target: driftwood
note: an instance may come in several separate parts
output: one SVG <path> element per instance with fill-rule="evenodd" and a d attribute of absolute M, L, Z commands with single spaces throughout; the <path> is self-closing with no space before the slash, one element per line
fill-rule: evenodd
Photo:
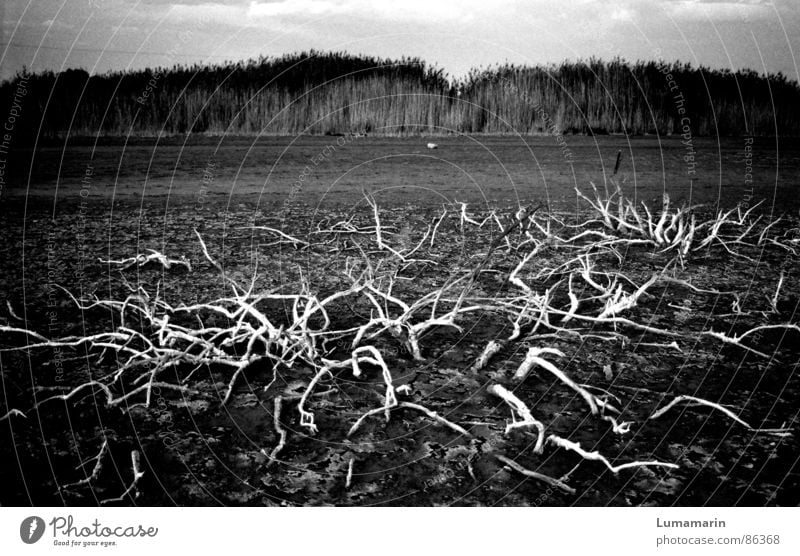
<path fill-rule="evenodd" d="M 703 288 L 675 276 L 695 257 L 714 249 L 749 262 L 748 249 L 779 248 L 795 253 L 796 238 L 776 233 L 776 224 L 754 216 L 756 207 L 719 211 L 704 221 L 697 207 L 674 207 L 666 194 L 658 209 L 626 200 L 620 188 L 603 197 L 593 185 L 591 194 L 576 192 L 591 212 L 585 220 L 570 224 L 538 208 L 504 216 L 494 211 L 474 212 L 464 203 L 443 207 L 442 213 L 421 226 L 413 241 L 385 224 L 375 198 L 364 195 L 372 221 L 358 225 L 352 218 L 321 223 L 303 240 L 277 227 L 260 225 L 247 228 L 275 239 L 266 246 L 287 246 L 328 255 L 332 252 L 347 253 L 342 286 L 335 291 L 317 292 L 302 272 L 293 287 L 264 292 L 256 291 L 256 271 L 249 284 L 235 280 L 215 258 L 202 236 L 195 231 L 205 262 L 219 272 L 229 291 L 222 297 L 189 304 L 170 304 L 160 292 L 132 286 L 124 299 L 72 299 L 79 309 L 111 311 L 119 325 L 113 329 L 82 336 L 53 338 L 23 327 L 0 324 L 1 352 L 80 348 L 100 357 L 111 355 L 120 363 L 107 375 L 70 386 L 65 392 L 39 400 L 29 408 L 8 408 L 0 421 L 23 418 L 54 401 L 74 403 L 96 393 L 107 407 L 126 411 L 135 405 L 151 406 L 156 392 L 187 396 L 206 396 L 191 387 L 191 376 L 200 368 L 215 368 L 224 374 L 227 385 L 216 397 L 223 406 L 232 399 L 240 380 L 256 365 L 270 366 L 274 382 L 282 369 L 309 368 L 302 394 L 274 397 L 273 427 L 278 437 L 276 445 L 265 454 L 273 463 L 289 441 L 287 402 L 296 402 L 298 424 L 311 435 L 319 431 L 312 408 L 322 382 L 336 382 L 344 374 L 358 379 L 370 368 L 380 371 L 383 404 L 365 412 L 350 426 L 347 436 L 355 434 L 369 418 L 382 413 L 387 421 L 396 408 L 416 411 L 466 438 L 470 431 L 413 399 L 399 401 L 386 350 L 389 344 L 403 349 L 416 361 L 426 361 L 429 334 L 435 330 L 466 331 L 470 319 L 489 316 L 511 324 L 510 334 L 489 341 L 471 366 L 472 374 L 490 371 L 501 352 L 528 348 L 513 377 L 521 382 L 536 368 L 550 373 L 584 400 L 591 414 L 610 423 L 615 433 L 628 433 L 632 422 L 618 421 L 620 411 L 608 401 L 612 395 L 595 396 L 596 387 L 580 384 L 552 362 L 566 353 L 543 340 L 569 337 L 681 351 L 690 339 L 684 331 L 654 324 L 636 312 L 668 287 L 686 288 L 695 294 L 723 298 L 739 314 L 745 314 L 736 293 Z M 527 427 L 536 430 L 536 454 L 552 445 L 601 463 L 614 473 L 636 466 L 675 468 L 676 464 L 640 460 L 615 466 L 596 451 L 585 451 L 580 445 L 554 435 L 545 437 L 545 426 L 519 397 L 498 383 L 487 390 L 510 406 L 513 416 L 504 433 Z M 488 229 L 497 234 L 486 250 L 471 254 L 470 266 L 446 275 L 435 251 L 447 226 L 467 234 Z M 792 322 L 774 324 L 786 278 L 782 272 L 768 300 L 772 322 L 734 333 L 703 329 L 694 335 L 769 358 L 752 340 L 759 332 L 773 329 L 796 335 L 800 327 Z M 608 260 L 622 262 L 624 250 L 642 247 L 667 259 L 660 270 L 641 277 L 628 276 Z M 178 265 L 191 270 L 201 264 L 151 251 L 147 254 L 102 262 L 122 270 L 155 263 L 167 271 Z M 712 407 L 754 432 L 784 435 L 789 429 L 756 429 L 721 405 L 690 396 L 679 396 L 649 418 L 658 419 L 680 402 Z M 411 270 L 422 268 L 442 275 L 436 286 L 420 296 L 403 293 L 402 284 L 415 280 Z M 509 468 L 571 493 L 574 488 L 521 467 L 515 460 L 497 456 Z M 335 310 L 341 302 L 368 308 L 345 327 L 336 323 Z M 142 475 L 138 451 L 131 453 L 133 481 L 120 497 L 102 501 L 107 504 L 135 495 Z M 476 285 L 492 272 L 503 286 L 492 296 L 476 291 Z M 491 266 L 491 256 L 504 249 L 512 262 L 508 267 Z M 165 371 L 178 368 L 194 369 L 183 380 L 169 381 Z M 548 267 L 540 256 L 549 249 L 566 254 Z M 63 488 L 86 486 L 100 474 L 97 466 L 88 477 Z M 276 302 L 289 308 L 279 315 L 269 309 Z M 347 346 L 333 359 L 328 345 Z M 108 448 L 104 443 L 96 460 L 99 467 Z M 354 460 L 350 460 L 346 482 L 350 487 Z M 22 322 L 9 302 L 10 317 Z M 403 386 L 402 394 L 412 396 L 410 387 Z M 331 386 L 324 395 L 339 392 Z"/>

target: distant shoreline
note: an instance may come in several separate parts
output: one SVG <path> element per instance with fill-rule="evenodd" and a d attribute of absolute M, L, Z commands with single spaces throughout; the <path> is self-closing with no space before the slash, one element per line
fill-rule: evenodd
<path fill-rule="evenodd" d="M 338 137 L 352 137 L 356 135 L 294 134 L 209 134 L 191 134 L 150 135 L 140 134 L 127 136 L 111 135 L 92 136 L 86 135 L 69 136 L 68 144 L 72 146 L 90 146 L 96 143 L 103 146 L 142 145 L 159 144 L 167 146 L 184 145 L 208 145 L 216 143 L 249 143 L 261 141 L 273 141 L 285 139 L 286 142 L 308 140 L 321 141 L 327 139 L 334 140 Z M 480 133 L 420 134 L 376 134 L 363 136 L 368 140 L 422 140 L 428 138 L 434 138 L 438 140 L 454 140 L 472 137 L 545 140 L 554 138 L 549 134 Z M 648 140 L 669 142 L 682 139 L 679 134 L 628 134 L 610 133 L 580 134 L 563 134 L 563 137 L 580 140 L 595 138 L 627 140 L 635 141 Z M 694 140 L 703 141 L 732 141 L 752 137 L 758 142 L 781 141 L 800 141 L 800 136 L 743 135 L 693 136 Z M 36 147 L 64 146 L 67 136 L 40 138 Z M 30 142 L 16 142 L 14 149 L 29 149 L 35 145 Z"/>

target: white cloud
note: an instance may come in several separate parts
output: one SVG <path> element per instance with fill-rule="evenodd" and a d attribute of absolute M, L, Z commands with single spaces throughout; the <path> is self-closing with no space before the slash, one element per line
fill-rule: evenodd
<path fill-rule="evenodd" d="M 471 21 L 489 14 L 499 15 L 517 3 L 513 0 L 505 0 L 490 2 L 482 0 L 304 0 L 281 0 L 276 2 L 252 1 L 247 11 L 247 15 L 250 19 L 331 15 L 361 16 L 366 18 L 373 17 L 391 21 L 416 21 L 434 24 L 442 22 Z"/>
<path fill-rule="evenodd" d="M 180 21 L 190 21 L 201 20 L 225 22 L 234 22 L 238 21 L 243 24 L 246 13 L 246 7 L 242 5 L 228 5 L 216 2 L 208 2 L 200 4 L 180 3 L 175 3 L 170 6 L 168 12 L 168 18 Z"/>
<path fill-rule="evenodd" d="M 758 1 L 714 1 L 692 0 L 680 0 L 675 2 L 670 2 L 665 6 L 669 15 L 677 19 L 694 19 L 699 20 L 710 19 L 715 21 L 730 20 L 749 20 L 768 16 L 772 13 L 771 6 Z"/>
<path fill-rule="evenodd" d="M 342 11 L 343 6 L 337 3 L 326 0 L 284 0 L 277 2 L 261 2 L 255 1 L 251 2 L 247 12 L 248 18 L 278 17 L 292 15 L 304 15 L 313 16 L 334 13 Z"/>
<path fill-rule="evenodd" d="M 611 10 L 610 19 L 617 22 L 626 22 L 633 21 L 635 16 L 633 11 L 625 7 L 616 7 Z"/>
<path fill-rule="evenodd" d="M 375 14 L 388 19 L 392 18 L 418 20 L 431 23 L 461 21 L 473 21 L 491 14 L 494 19 L 509 15 L 508 11 L 517 3 L 510 1 L 490 2 L 483 0 L 404 0 L 399 2 L 388 0 L 376 2 L 366 2 L 354 0 L 353 4 L 361 4 L 365 12 L 371 8 Z"/>

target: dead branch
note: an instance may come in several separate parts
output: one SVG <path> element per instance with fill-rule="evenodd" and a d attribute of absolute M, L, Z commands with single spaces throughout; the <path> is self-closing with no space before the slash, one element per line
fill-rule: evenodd
<path fill-rule="evenodd" d="M 241 229 L 247 229 L 257 231 L 264 231 L 275 234 L 282 238 L 291 244 L 293 247 L 298 248 L 298 246 L 309 247 L 310 243 L 306 241 L 296 238 L 280 230 L 271 227 L 265 226 L 248 226 Z"/>
<path fill-rule="evenodd" d="M 348 489 L 351 487 L 353 474 L 354 459 L 350 458 L 348 465 L 348 469 L 346 477 L 345 488 Z"/>
<path fill-rule="evenodd" d="M 279 437 L 279 442 L 268 455 L 262 448 L 262 453 L 268 457 L 271 460 L 269 464 L 270 465 L 277 460 L 278 454 L 282 451 L 285 446 L 288 434 L 287 430 L 280 423 L 282 407 L 282 396 L 276 396 L 274 400 L 273 423 L 274 428 Z"/>
<path fill-rule="evenodd" d="M 467 437 L 472 436 L 466 429 L 448 420 L 436 413 L 420 405 L 406 401 L 395 404 L 391 409 L 398 408 L 404 408 L 413 409 L 421 412 L 458 433 Z M 347 434 L 348 438 L 353 435 L 369 417 L 384 412 L 384 408 L 377 408 L 367 412 L 358 419 L 349 430 Z"/>
<path fill-rule="evenodd" d="M 99 263 L 117 266 L 121 270 L 125 270 L 134 266 L 143 267 L 151 263 L 157 263 L 167 270 L 171 269 L 172 265 L 185 267 L 191 273 L 191 263 L 183 256 L 177 259 L 170 258 L 163 254 L 152 249 L 147 249 L 150 254 L 138 254 L 132 257 L 117 260 L 98 258 Z"/>
<path fill-rule="evenodd" d="M 27 417 L 24 412 L 21 411 L 17 409 L 12 409 L 2 416 L 0 416 L 0 422 L 13 416 L 25 418 L 27 418 Z"/>
<path fill-rule="evenodd" d="M 140 461 L 141 455 L 138 450 L 133 450 L 131 453 L 131 458 L 133 474 L 133 480 L 126 490 L 117 498 L 107 499 L 100 501 L 100 505 L 117 502 L 123 502 L 128 495 L 132 492 L 134 493 L 133 497 L 136 498 L 139 496 L 138 485 L 139 480 L 146 474 L 140 469 Z"/>
<path fill-rule="evenodd" d="M 91 474 L 76 482 L 60 486 L 58 490 L 64 490 L 90 484 L 92 481 L 97 479 L 103 468 L 103 458 L 109 451 L 108 439 L 105 439 L 103 442 L 99 451 L 94 457 L 78 466 L 79 468 L 84 466 L 91 461 L 95 460 L 95 465 Z"/>
<path fill-rule="evenodd" d="M 526 476 L 543 482 L 549 485 L 559 489 L 569 494 L 575 494 L 576 490 L 560 480 L 525 468 L 516 462 L 505 456 L 497 454 L 495 458 L 515 471 Z"/>
<path fill-rule="evenodd" d="M 544 424 L 534 418 L 526 405 L 517 397 L 511 392 L 499 384 L 495 384 L 488 388 L 489 393 L 493 394 L 501 398 L 511 407 L 512 413 L 512 424 L 507 424 L 505 432 L 507 435 L 514 429 L 532 426 L 536 428 L 538 433 L 536 444 L 533 451 L 538 454 L 542 453 L 544 445 L 544 439 L 545 429 Z M 518 422 L 517 415 L 520 419 Z"/>
<path fill-rule="evenodd" d="M 687 395 L 681 395 L 676 397 L 665 406 L 652 414 L 648 419 L 657 419 L 662 416 L 672 408 L 678 404 L 686 402 L 686 403 L 706 406 L 720 411 L 732 419 L 746 428 L 756 433 L 761 433 L 779 436 L 787 436 L 791 434 L 791 428 L 756 428 L 750 425 L 728 409 L 717 403 L 712 402 L 708 400 Z"/>
<path fill-rule="evenodd" d="M 530 348 L 525 359 L 516 372 L 513 378 L 521 380 L 525 378 L 534 365 L 540 366 L 551 373 L 581 396 L 587 402 L 593 415 L 598 415 L 598 399 L 592 394 L 580 386 L 554 365 L 540 356 L 542 354 L 549 353 L 563 358 L 563 353 L 556 349 L 550 348 Z"/>
<path fill-rule="evenodd" d="M 676 469 L 680 467 L 675 464 L 656 461 L 636 461 L 614 466 L 606 458 L 596 451 L 588 452 L 581 448 L 580 443 L 576 443 L 555 435 L 551 435 L 547 437 L 547 442 L 576 453 L 587 460 L 598 461 L 604 464 L 612 473 L 616 474 L 625 469 L 639 467 L 653 466 L 664 467 L 672 469 Z"/>
<path fill-rule="evenodd" d="M 503 344 L 497 341 L 491 340 L 486 346 L 483 351 L 474 364 L 471 369 L 471 372 L 476 372 L 482 370 L 496 354 L 502 350 Z"/>

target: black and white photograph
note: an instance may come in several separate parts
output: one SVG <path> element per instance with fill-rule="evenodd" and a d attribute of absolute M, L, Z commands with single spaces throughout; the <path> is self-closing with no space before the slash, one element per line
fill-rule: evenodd
<path fill-rule="evenodd" d="M 552 515 L 556 508 L 652 509 L 734 508 L 795 509 L 800 505 L 800 264 L 800 4 L 791 0 L 403 0 L 11 0 L 3 3 L 0 77 L 0 506 L 25 509 L 8 520 L 10 554 L 42 538 L 51 546 L 151 535 L 146 525 L 103 528 L 123 508 L 443 507 L 520 508 Z M 724 515 L 683 513 L 677 522 L 655 513 L 644 554 L 688 531 L 755 552 L 784 553 L 789 538 L 767 529 L 734 530 Z M 576 521 L 559 534 L 568 547 L 579 531 Z M 414 533 L 407 523 L 376 543 Z"/>

